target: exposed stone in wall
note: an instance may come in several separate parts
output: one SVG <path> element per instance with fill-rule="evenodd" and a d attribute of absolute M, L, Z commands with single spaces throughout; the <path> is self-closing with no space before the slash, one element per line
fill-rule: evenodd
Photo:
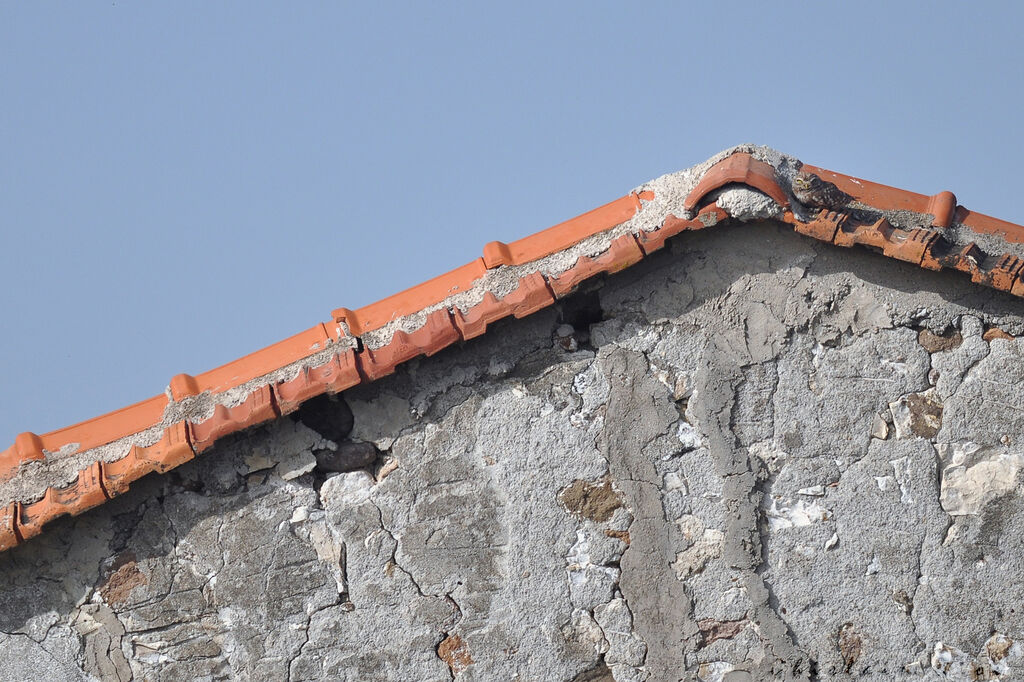
<path fill-rule="evenodd" d="M 668 251 L 529 319 L 502 322 L 480 339 L 413 364 L 375 384 L 310 404 L 294 416 L 230 439 L 168 475 L 151 478 L 94 512 L 58 523 L 40 537 L 0 556 L 0 678 L 63 680 L 279 679 L 284 680 L 666 680 L 1021 679 L 1024 668 L 1024 500 L 1019 481 L 1024 464 L 1024 364 L 1016 334 L 1024 333 L 1023 304 L 948 275 L 935 275 L 863 252 L 818 245 L 769 224 L 684 235 Z"/>

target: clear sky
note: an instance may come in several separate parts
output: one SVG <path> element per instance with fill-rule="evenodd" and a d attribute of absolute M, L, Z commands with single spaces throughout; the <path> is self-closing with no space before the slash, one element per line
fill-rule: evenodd
<path fill-rule="evenodd" d="M 1019 4 L 911 3 L 501 3 L 238 3 L 17 3 L 0 3 L 0 330 L 0 450 L 22 431 L 47 432 L 160 393 L 174 374 L 202 372 L 328 319 L 332 308 L 367 304 L 476 258 L 488 240 L 514 240 L 612 200 L 652 177 L 686 167 L 741 141 L 770 145 L 817 165 L 928 194 L 949 188 L 971 209 L 1024 223 L 1020 181 L 1024 9 Z"/>

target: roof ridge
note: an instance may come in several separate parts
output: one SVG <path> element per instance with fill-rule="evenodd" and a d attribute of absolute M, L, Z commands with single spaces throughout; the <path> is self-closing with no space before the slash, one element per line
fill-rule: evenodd
<path fill-rule="evenodd" d="M 382 300 L 357 309 L 337 308 L 329 321 L 199 375 L 173 376 L 163 394 L 86 421 L 41 435 L 23 432 L 0 456 L 0 552 L 38 534 L 47 522 L 64 514 L 78 514 L 126 491 L 132 482 L 151 472 L 166 472 L 211 447 L 220 437 L 293 412 L 306 400 L 388 376 L 402 363 L 485 333 L 489 324 L 505 317 L 524 317 L 572 293 L 583 281 L 627 268 L 659 249 L 680 232 L 771 217 L 793 226 L 796 232 L 840 246 L 867 245 L 891 257 L 934 270 L 951 269 L 969 274 L 974 282 L 1024 297 L 1024 257 L 1005 251 L 1008 246 L 1024 242 L 1024 227 L 966 210 L 948 190 L 930 196 L 902 190 L 812 166 L 767 147 L 740 144 L 690 168 L 664 175 L 601 207 L 511 243 L 489 242 L 476 260 Z M 792 181 L 800 170 L 813 173 L 855 199 L 850 205 L 816 209 L 800 203 L 793 194 Z"/>

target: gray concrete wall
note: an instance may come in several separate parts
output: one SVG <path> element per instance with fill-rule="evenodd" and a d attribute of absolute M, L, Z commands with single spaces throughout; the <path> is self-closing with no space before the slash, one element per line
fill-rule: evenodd
<path fill-rule="evenodd" d="M 981 338 L 988 324 L 1022 334 L 1022 303 L 949 274 L 933 274 L 863 251 L 842 251 L 764 224 L 685 234 L 670 249 L 549 311 L 497 325 L 484 338 L 407 366 L 396 375 L 230 440 L 172 474 L 151 478 L 91 514 L 57 523 L 39 538 L 0 556 L 0 679 L 505 680 L 667 680 L 1022 679 L 1024 499 L 1018 481 L 1024 458 L 1021 342 Z"/>

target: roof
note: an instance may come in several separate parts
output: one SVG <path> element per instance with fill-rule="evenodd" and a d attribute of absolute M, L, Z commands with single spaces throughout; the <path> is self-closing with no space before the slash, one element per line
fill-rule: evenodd
<path fill-rule="evenodd" d="M 958 270 L 977 283 L 1019 296 L 1024 295 L 1024 227 L 960 207 L 950 191 L 925 196 L 808 165 L 768 148 L 743 145 L 723 152 L 702 164 L 658 178 L 599 208 L 514 242 L 486 244 L 479 259 L 358 310 L 337 308 L 328 322 L 319 323 L 284 340 L 202 374 L 173 376 L 163 394 L 74 425 L 44 434 L 22 433 L 0 455 L 0 552 L 39 534 L 47 523 L 65 514 L 77 515 L 127 491 L 133 482 L 152 472 L 165 473 L 211 448 L 220 438 L 293 412 L 306 400 L 373 381 L 393 373 L 400 364 L 486 333 L 489 324 L 506 317 L 524 317 L 569 295 L 585 281 L 629 267 L 665 246 L 667 240 L 683 232 L 771 218 L 791 225 L 798 233 L 842 247 L 866 246 L 886 256 L 934 270 Z M 800 170 L 812 172 L 854 198 L 847 205 L 817 209 L 801 204 L 792 193 L 792 178 Z"/>

